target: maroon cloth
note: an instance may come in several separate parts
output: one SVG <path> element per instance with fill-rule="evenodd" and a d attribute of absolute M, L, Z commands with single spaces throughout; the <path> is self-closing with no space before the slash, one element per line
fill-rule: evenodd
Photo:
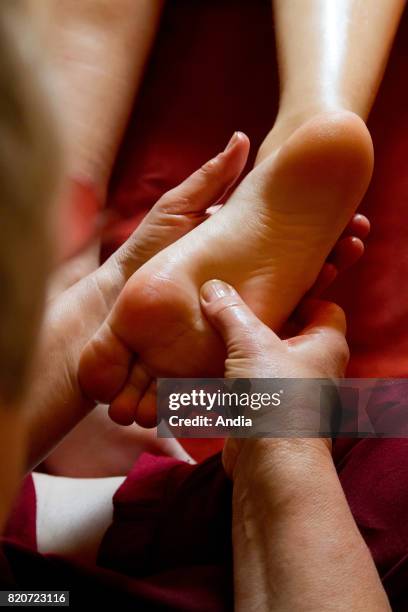
<path fill-rule="evenodd" d="M 220 455 L 216 455 L 195 467 L 172 459 L 144 454 L 135 465 L 125 482 L 114 497 L 114 518 L 101 545 L 98 564 L 137 579 L 153 575 L 159 580 L 171 570 L 173 587 L 183 602 L 190 593 L 191 576 L 195 577 L 194 586 L 201 585 L 203 610 L 229 609 L 232 592 L 230 526 L 231 486 L 222 469 Z M 385 588 L 395 611 L 408 609 L 407 559 L 408 543 L 408 486 L 396 492 L 401 482 L 408 482 L 408 440 L 361 440 L 357 443 L 353 440 L 337 442 L 334 454 L 339 476 L 358 526 L 372 553 Z M 210 592 L 213 599 L 212 608 L 206 607 Z M 373 471 L 372 465 L 382 465 L 381 470 Z"/>
<path fill-rule="evenodd" d="M 118 609 L 167 610 L 191 612 L 219 612 L 232 609 L 231 508 L 231 485 L 224 473 L 217 455 L 196 467 L 173 459 L 144 454 L 137 462 L 124 483 L 114 496 L 114 519 L 101 545 L 97 567 L 92 568 L 67 561 L 55 555 L 41 555 L 36 552 L 30 529 L 26 540 L 22 536 L 24 515 L 32 527 L 35 522 L 35 495 L 31 478 L 26 481 L 32 484 L 23 488 L 15 510 L 14 518 L 3 539 L 2 550 L 7 566 L 0 555 L 0 581 L 3 587 L 40 590 L 71 590 L 71 607 L 89 604 L 95 610 L 97 605 L 115 605 Z"/>
<path fill-rule="evenodd" d="M 143 454 L 138 460 L 124 483 L 115 494 L 113 521 L 101 544 L 98 559 L 98 567 L 91 568 L 74 564 L 52 555 L 42 556 L 29 549 L 31 539 L 16 538 L 9 527 L 7 536 L 3 542 L 3 551 L 14 579 L 7 584 L 26 589 L 62 589 L 71 591 L 73 608 L 80 603 L 85 592 L 85 602 L 109 604 L 115 602 L 124 610 L 141 605 L 143 610 L 220 611 L 232 609 L 231 502 L 231 484 L 225 475 L 218 454 L 195 466 L 174 459 Z M 408 479 L 408 465 L 405 459 L 408 449 L 408 440 L 345 440 L 335 443 L 334 456 L 340 478 L 357 524 L 371 551 L 394 610 L 408 610 L 407 568 L 408 524 L 406 520 L 408 504 L 408 489 L 398 485 Z M 24 487 L 19 501 L 22 508 L 31 507 L 33 514 L 28 520 L 35 523 L 35 507 L 32 503 L 32 488 Z M 382 466 L 373 472 L 372 465 Z"/>
<path fill-rule="evenodd" d="M 114 513 L 112 525 L 108 530 L 101 545 L 98 560 L 99 565 L 136 578 L 155 576 L 159 584 L 170 577 L 173 605 L 177 602 L 176 609 L 207 610 L 223 610 L 232 608 L 231 496 L 231 485 L 222 468 L 219 455 L 213 456 L 196 467 L 174 459 L 143 454 L 114 497 Z"/>
<path fill-rule="evenodd" d="M 37 550 L 36 521 L 36 494 L 32 476 L 28 475 L 23 482 L 3 533 L 3 537 L 9 542 L 24 546 L 32 550 Z"/>

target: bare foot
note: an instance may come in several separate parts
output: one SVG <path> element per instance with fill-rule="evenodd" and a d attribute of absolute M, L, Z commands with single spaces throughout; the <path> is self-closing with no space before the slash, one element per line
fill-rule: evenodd
<path fill-rule="evenodd" d="M 267 157 L 245 178 L 219 213 L 150 261 L 129 280 L 106 321 L 82 352 L 79 371 L 80 384 L 87 395 L 111 405 L 111 416 L 119 422 L 128 422 L 132 416 L 141 424 L 152 425 L 154 412 L 154 376 L 194 377 L 220 375 L 225 357 L 224 348 L 202 314 L 198 292 L 204 282 L 215 277 L 234 285 L 259 318 L 274 330 L 280 327 L 305 293 L 312 287 L 327 256 L 363 197 L 371 176 L 373 159 L 371 139 L 362 120 L 351 112 L 333 112 L 316 116 L 295 131 L 282 147 Z M 133 354 L 139 356 L 135 364 Z"/>

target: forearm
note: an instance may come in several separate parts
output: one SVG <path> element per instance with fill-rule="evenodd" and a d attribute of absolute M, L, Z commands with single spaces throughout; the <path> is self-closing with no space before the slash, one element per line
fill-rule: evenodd
<path fill-rule="evenodd" d="M 383 74 L 398 24 L 405 5 L 404 0 L 291 0 L 273 0 L 281 88 L 280 113 L 304 112 L 308 114 L 330 108 L 351 110 L 366 119 L 370 110 Z"/>
<path fill-rule="evenodd" d="M 237 468 L 233 496 L 233 533 L 235 594 L 236 610 L 292 610 L 314 611 L 318 609 L 376 611 L 390 609 L 373 561 L 352 517 L 339 481 L 328 449 L 316 451 L 315 442 L 296 440 L 269 440 L 262 443 L 260 452 L 254 453 L 243 468 L 252 477 L 248 477 Z"/>

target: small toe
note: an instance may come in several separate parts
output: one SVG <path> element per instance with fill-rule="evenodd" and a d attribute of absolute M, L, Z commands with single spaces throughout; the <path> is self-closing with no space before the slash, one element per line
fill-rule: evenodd
<path fill-rule="evenodd" d="M 150 428 L 156 426 L 157 422 L 157 405 L 156 403 L 157 387 L 155 380 L 148 387 L 140 402 L 136 411 L 135 422 L 142 427 Z"/>
<path fill-rule="evenodd" d="M 118 424 L 127 426 L 132 424 L 135 420 L 136 413 L 139 403 L 143 397 L 145 392 L 148 388 L 151 381 L 151 377 L 142 363 L 138 362 L 132 368 L 130 375 L 123 388 L 111 403 L 109 410 L 109 415 L 112 420 Z"/>

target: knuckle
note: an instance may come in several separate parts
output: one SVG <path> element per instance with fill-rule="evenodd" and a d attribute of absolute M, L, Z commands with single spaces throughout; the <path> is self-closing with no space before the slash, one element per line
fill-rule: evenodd
<path fill-rule="evenodd" d="M 174 213 L 180 211 L 188 210 L 191 205 L 191 199 L 187 196 L 179 189 L 175 188 L 165 193 L 159 200 L 155 206 L 158 206 L 163 213 Z"/>
<path fill-rule="evenodd" d="M 350 357 L 350 350 L 345 338 L 342 338 L 340 342 L 339 353 L 339 358 L 342 363 L 344 367 L 348 364 Z"/>
<path fill-rule="evenodd" d="M 319 300 L 314 303 L 318 306 L 318 311 L 320 315 L 322 322 L 324 326 L 330 323 L 334 325 L 342 334 L 346 334 L 346 317 L 344 312 L 342 308 L 337 304 L 333 302 Z"/>
<path fill-rule="evenodd" d="M 219 160 L 216 156 L 216 158 L 210 160 L 201 166 L 199 173 L 204 181 L 210 180 L 217 179 L 221 177 L 221 170 Z"/>
<path fill-rule="evenodd" d="M 341 377 L 344 375 L 344 371 L 348 363 L 350 354 L 348 346 L 346 340 L 342 337 L 338 339 L 336 344 L 332 346 L 332 349 L 330 355 L 328 355 L 325 361 L 322 365 L 326 372 L 329 377 Z"/>
<path fill-rule="evenodd" d="M 326 311 L 327 315 L 345 325 L 346 320 L 344 311 L 343 310 L 339 305 L 333 302 L 324 302 L 324 304 Z"/>

